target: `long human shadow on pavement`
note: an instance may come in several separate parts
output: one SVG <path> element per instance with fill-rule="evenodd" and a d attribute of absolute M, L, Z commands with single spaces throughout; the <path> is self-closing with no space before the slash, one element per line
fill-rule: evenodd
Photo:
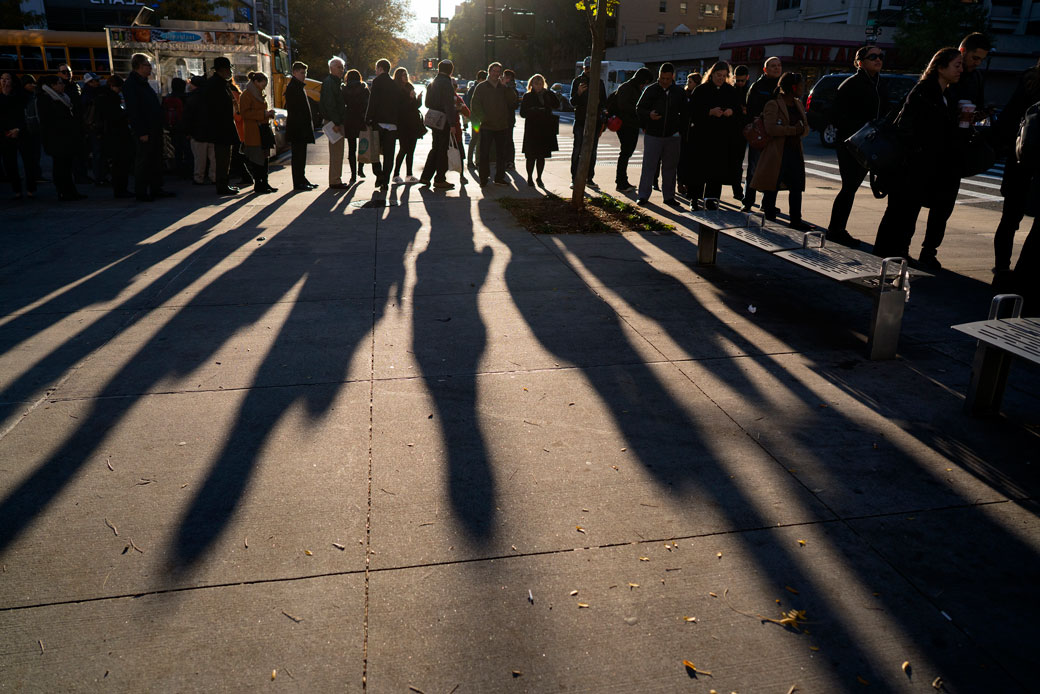
<path fill-rule="evenodd" d="M 785 366 L 776 356 L 758 353 L 755 343 L 737 329 L 712 319 L 713 311 L 696 298 L 689 287 L 670 275 L 647 266 L 645 271 L 658 276 L 651 285 L 661 290 L 649 295 L 646 286 L 611 281 L 606 277 L 599 277 L 620 300 L 668 333 L 672 340 L 688 353 L 703 351 L 707 342 L 719 352 L 734 346 L 761 366 L 786 395 L 793 396 L 806 412 L 820 412 L 818 405 L 829 397 L 800 379 L 787 375 Z M 811 424 L 790 427 L 786 435 L 798 446 L 797 453 L 786 452 L 786 457 L 797 456 L 807 467 L 815 457 L 826 467 L 831 462 L 856 469 L 864 463 L 844 449 L 866 444 L 859 423 L 832 408 L 825 409 L 825 429 Z M 906 406 L 901 414 L 910 420 L 914 393 L 929 385 L 924 377 L 900 390 L 897 398 L 890 383 L 880 382 L 867 372 L 854 379 L 846 362 L 859 360 L 837 359 L 830 355 L 810 356 L 817 373 L 875 409 L 881 403 L 896 401 Z M 930 492 L 941 484 L 935 469 L 925 469 L 912 451 L 904 451 L 893 445 L 873 466 L 882 466 L 901 478 L 903 485 L 925 488 L 923 500 L 907 496 L 907 502 L 928 502 Z M 983 514 L 973 515 L 974 530 L 1009 551 L 1017 565 L 1040 567 L 1040 555 L 1015 535 Z M 775 395 L 758 387 L 729 358 L 711 371 L 729 390 L 767 410 Z M 950 447 L 915 430 L 921 428 L 912 424 L 902 427 L 939 452 L 966 463 L 985 458 L 987 452 L 977 449 L 978 437 L 965 436 L 959 431 L 948 434 L 959 443 Z M 1023 492 L 1035 496 L 1037 473 L 1028 472 L 1009 484 L 1006 474 L 982 475 L 970 465 L 964 465 L 975 477 L 1012 497 Z M 830 496 L 847 499 L 863 493 L 863 476 L 836 467 L 824 484 Z M 976 501 L 949 488 L 931 499 L 933 507 L 973 505 Z M 1019 429 L 997 447 L 1006 453 L 1029 450 L 1032 435 Z M 631 244 L 611 244 L 611 255 L 624 262 L 639 262 L 645 253 Z M 919 629 L 894 602 L 891 609 L 908 635 Z M 959 399 L 947 397 L 950 413 L 962 430 L 973 425 L 959 416 Z M 640 236 L 661 249 L 670 245 L 668 237 Z M 737 296 L 722 300 L 734 310 L 746 304 L 747 298 Z M 901 364 L 890 364 L 896 379 L 907 371 Z M 767 331 L 776 330 L 776 324 L 759 322 L 755 328 Z M 1000 607 L 1015 614 L 1014 597 Z M 696 333 L 680 327 L 692 322 L 700 328 Z M 732 508 L 730 497 L 719 498 L 721 506 Z M 566 248 L 569 238 L 563 235 L 555 240 Z M 959 540 L 951 540 L 951 552 L 958 553 Z M 881 547 L 873 547 L 882 558 L 890 555 Z M 874 390 L 869 400 L 862 397 L 864 390 Z M 872 576 L 862 575 L 863 584 L 869 584 Z M 990 460 L 1002 455 L 991 449 Z M 990 655 L 1000 663 L 999 655 L 991 650 Z M 920 581 L 906 580 L 920 589 Z M 898 408 L 885 414 L 899 416 Z M 785 457 L 785 451 L 778 451 L 779 461 Z M 834 609 L 834 619 L 844 619 Z M 713 494 L 719 495 L 719 487 L 712 487 Z M 759 443 L 768 451 L 770 443 Z M 776 546 L 770 553 L 783 550 Z"/>
<path fill-rule="evenodd" d="M 507 268 L 507 280 L 514 302 L 538 340 L 559 359 L 577 364 L 608 410 L 616 427 L 624 436 L 630 450 L 664 491 L 680 498 L 695 490 L 709 499 L 710 506 L 721 514 L 721 527 L 727 531 L 767 528 L 776 524 L 761 513 L 762 503 L 734 480 L 716 452 L 720 432 L 707 429 L 711 421 L 699 422 L 671 396 L 656 374 L 627 340 L 621 319 L 591 287 L 570 297 L 578 303 L 570 309 L 582 313 L 614 314 L 613 321 L 604 320 L 588 339 L 622 345 L 615 350 L 615 366 L 589 364 L 587 346 L 560 325 L 560 315 L 544 311 L 544 306 L 521 283 L 514 267 Z M 849 667 L 869 669 L 880 682 L 889 678 L 870 663 L 874 660 L 841 607 L 824 596 L 831 593 L 793 550 L 780 544 L 779 538 L 759 534 L 757 543 L 743 532 L 733 535 L 746 544 L 749 555 L 760 567 L 760 574 L 790 585 L 798 585 L 803 595 L 812 595 L 814 620 L 826 625 L 828 640 L 844 649 L 841 658 L 826 662 L 837 682 L 849 678 Z M 661 310 L 698 318 L 702 340 L 725 339 L 740 341 L 740 333 L 714 319 L 713 313 L 674 278 L 662 275 L 659 282 L 672 285 L 667 308 L 650 311 L 650 316 L 662 321 Z M 935 662 L 950 662 L 950 654 L 942 652 L 948 644 L 930 646 L 927 619 L 916 622 L 900 616 L 900 622 L 909 638 L 917 640 Z M 787 503 L 813 503 L 809 491 L 792 480 L 795 491 Z M 731 386 L 753 398 L 764 398 L 740 375 Z M 821 398 L 807 388 L 793 394 L 815 410 Z M 634 262 L 647 262 L 634 248 L 618 248 L 618 253 Z M 498 237 L 513 250 L 516 233 L 506 230 Z M 629 289 L 608 280 L 610 290 L 624 298 Z M 482 215 L 495 216 L 494 201 L 482 202 Z M 862 583 L 869 587 L 875 577 L 863 574 Z M 688 348 L 692 336 L 679 337 Z M 1034 556 L 1030 548 L 1022 546 L 1025 556 Z M 864 570 L 856 566 L 850 556 L 851 569 Z M 906 606 L 893 604 L 896 611 Z M 846 554 L 855 551 L 843 546 Z M 566 244 L 567 237 L 556 237 Z"/>
<path fill-rule="evenodd" d="M 12 318 L 0 333 L 0 349 L 5 353 L 77 312 L 118 297 L 143 270 L 142 264 L 159 263 L 202 241 L 222 222 L 241 210 L 248 202 L 244 198 L 221 208 L 204 220 L 179 227 L 144 247 L 135 244 L 117 260 L 102 267 L 77 265 L 75 273 L 86 279 L 67 294 L 55 296 L 39 305 Z M 25 398 L 54 383 L 71 368 L 112 337 L 126 330 L 147 316 L 160 294 L 175 285 L 189 284 L 207 272 L 223 258 L 213 252 L 211 238 L 137 290 L 135 294 L 106 309 L 103 316 L 40 355 L 0 392 L 0 421 L 22 406 Z M 45 283 L 37 294 L 47 297 L 59 288 Z M 156 230 L 144 232 L 145 237 L 154 235 Z M 133 231 L 130 238 L 138 238 Z"/>
<path fill-rule="evenodd" d="M 229 435 L 213 462 L 206 477 L 179 522 L 169 566 L 176 576 L 191 569 L 217 540 L 242 502 L 262 453 L 279 421 L 297 404 L 304 406 L 308 418 L 319 421 L 329 410 L 340 391 L 339 384 L 348 379 L 350 363 L 385 310 L 387 303 L 371 296 L 369 253 L 350 256 L 352 267 L 344 267 L 313 251 L 282 288 L 298 287 L 291 308 L 255 376 L 237 412 Z M 301 214 L 281 229 L 265 249 L 249 257 L 261 266 L 278 260 L 282 250 L 278 241 L 290 241 L 311 231 L 311 219 Z M 364 271 L 367 295 L 356 297 L 362 301 L 330 299 L 326 292 L 346 273 Z M 284 378 L 287 363 L 299 363 L 302 358 L 320 362 L 321 384 L 289 383 L 265 387 Z M 373 227 L 359 229 L 351 224 L 344 224 L 343 234 L 377 235 L 379 210 L 353 210 L 354 222 Z M 229 272 L 219 281 L 232 286 L 239 281 L 236 275 L 252 276 L 247 267 L 241 273 Z M 397 262 L 398 273 L 403 277 L 403 263 Z"/>
<path fill-rule="evenodd" d="M 183 377 L 209 361 L 212 355 L 239 330 L 256 322 L 272 307 L 270 303 L 238 304 L 227 319 L 200 332 L 193 321 L 192 309 L 221 304 L 226 293 L 239 286 L 244 277 L 255 277 L 252 266 L 279 263 L 278 256 L 283 247 L 291 248 L 292 235 L 306 233 L 305 215 L 300 215 L 301 221 L 287 234 L 280 234 L 210 283 L 174 314 L 94 395 L 81 423 L 62 445 L 0 501 L 0 550 L 12 543 L 50 503 L 90 458 L 98 445 L 150 388 L 165 378 Z M 298 267 L 298 272 L 273 273 L 265 288 L 268 293 L 283 296 L 307 277 L 310 267 Z M 224 260 L 225 253 L 217 252 L 211 257 L 203 254 L 198 263 L 188 267 L 190 278 L 183 273 L 178 278 L 178 286 L 185 286 Z M 242 248 L 237 239 L 253 241 L 254 230 L 248 221 L 230 233 L 236 240 L 227 241 L 226 253 Z M 171 345 L 180 344 L 190 340 L 190 348 L 179 354 L 171 354 Z M 274 207 L 261 207 L 253 217 L 253 222 L 267 217 Z M 198 557 L 198 551 L 187 552 L 181 542 L 182 558 Z M 212 541 L 220 527 L 207 530 L 203 537 Z"/>
<path fill-rule="evenodd" d="M 494 253 L 489 246 L 477 252 L 472 218 L 452 219 L 444 211 L 448 203 L 431 200 L 428 209 L 431 222 L 429 244 L 417 259 L 412 315 L 413 351 L 436 408 L 436 421 L 441 431 L 447 455 L 448 493 L 455 515 L 472 541 L 484 542 L 494 534 L 496 499 L 495 481 L 477 411 L 477 392 L 476 373 L 488 340 L 479 309 L 479 293 L 486 280 Z M 470 290 L 451 297 L 451 315 L 445 315 L 445 299 L 435 288 L 454 273 L 466 278 L 472 286 Z M 443 375 L 443 358 L 447 351 L 451 352 L 453 365 L 458 365 L 451 375 Z M 458 239 L 468 237 L 473 240 L 472 252 L 459 253 Z"/>

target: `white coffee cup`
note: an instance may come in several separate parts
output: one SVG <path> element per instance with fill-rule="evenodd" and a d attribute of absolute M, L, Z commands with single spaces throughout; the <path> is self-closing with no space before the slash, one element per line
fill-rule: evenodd
<path fill-rule="evenodd" d="M 975 104 L 969 100 L 961 100 L 958 102 L 959 110 L 959 128 L 969 128 L 974 118 Z"/>

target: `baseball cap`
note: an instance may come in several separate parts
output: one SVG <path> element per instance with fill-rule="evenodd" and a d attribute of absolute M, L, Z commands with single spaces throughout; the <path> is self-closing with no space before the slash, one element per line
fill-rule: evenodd
<path fill-rule="evenodd" d="M 83 77 L 83 82 L 88 82 L 98 80 L 100 80 L 99 76 L 91 72 L 87 72 Z"/>

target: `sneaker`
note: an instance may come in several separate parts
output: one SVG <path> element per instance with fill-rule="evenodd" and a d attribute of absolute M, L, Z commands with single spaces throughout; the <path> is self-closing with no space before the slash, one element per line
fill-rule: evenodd
<path fill-rule="evenodd" d="M 509 185 L 508 181 L 507 181 L 503 179 L 495 179 L 494 182 L 496 185 L 500 185 L 504 186 Z"/>
<path fill-rule="evenodd" d="M 635 189 L 634 185 L 625 181 L 624 183 L 618 184 L 616 188 L 617 192 L 629 192 Z"/>
<path fill-rule="evenodd" d="M 639 206 L 644 206 L 648 203 L 648 199 L 646 198 L 639 198 L 635 203 Z"/>
<path fill-rule="evenodd" d="M 394 176 L 393 181 L 394 183 L 399 184 L 404 183 L 404 179 L 403 179 L 399 176 Z"/>
<path fill-rule="evenodd" d="M 454 189 L 455 185 L 447 181 L 436 181 L 433 185 L 433 189 L 449 190 Z"/>
<path fill-rule="evenodd" d="M 408 175 L 405 179 L 406 184 L 407 183 L 416 183 L 421 181 L 417 178 L 412 175 Z"/>

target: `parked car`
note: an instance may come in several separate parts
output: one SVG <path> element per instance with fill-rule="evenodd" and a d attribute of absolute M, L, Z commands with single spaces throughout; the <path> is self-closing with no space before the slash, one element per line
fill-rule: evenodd
<path fill-rule="evenodd" d="M 550 90 L 554 92 L 559 98 L 561 105 L 561 110 L 565 112 L 570 112 L 574 110 L 570 100 L 570 84 L 557 83 L 551 85 Z"/>
<path fill-rule="evenodd" d="M 827 147 L 835 147 L 837 132 L 831 120 L 831 113 L 838 86 L 853 73 L 841 73 L 823 76 L 815 84 L 810 92 L 806 102 L 806 116 L 811 128 L 818 131 L 821 143 Z M 910 90 L 918 81 L 919 76 L 881 73 L 881 79 L 888 92 L 889 99 L 888 104 L 889 108 L 899 109 Z"/>

